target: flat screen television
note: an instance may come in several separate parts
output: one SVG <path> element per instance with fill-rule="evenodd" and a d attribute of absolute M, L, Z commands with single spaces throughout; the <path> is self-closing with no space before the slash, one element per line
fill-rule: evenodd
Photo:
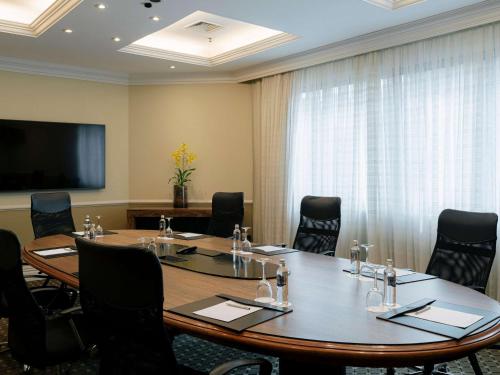
<path fill-rule="evenodd" d="M 0 191 L 12 191 L 58 189 L 101 189 L 105 187 L 105 125 L 99 125 L 30 121 L 7 120 L 0 120 Z"/>

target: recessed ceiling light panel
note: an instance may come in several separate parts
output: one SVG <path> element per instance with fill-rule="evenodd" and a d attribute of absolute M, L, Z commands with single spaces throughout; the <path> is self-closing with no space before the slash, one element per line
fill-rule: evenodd
<path fill-rule="evenodd" d="M 116 36 L 111 39 L 116 42 L 120 42 L 121 40 L 121 38 Z"/>
<path fill-rule="evenodd" d="M 103 3 L 98 3 L 100 4 L 97 4 L 94 6 L 100 10 L 105 10 L 107 7 L 107 5 Z"/>
<path fill-rule="evenodd" d="M 64 32 L 68 34 L 74 33 L 73 32 L 73 30 L 68 28 L 62 30 L 64 31 Z"/>
<path fill-rule="evenodd" d="M 36 37 L 40 35 L 55 24 L 84 0 L 0 0 L 0 32 L 4 32 L 9 33 L 27 36 Z"/>
<path fill-rule="evenodd" d="M 390 10 L 394 10 L 419 3 L 424 1 L 426 0 L 363 0 L 366 2 L 385 8 Z"/>
<path fill-rule="evenodd" d="M 135 54 L 176 61 L 205 66 L 213 66 L 231 61 L 269 49 L 296 39 L 298 37 L 281 31 L 223 17 L 201 11 L 197 11 L 165 28 L 136 41 L 120 50 L 122 52 Z"/>

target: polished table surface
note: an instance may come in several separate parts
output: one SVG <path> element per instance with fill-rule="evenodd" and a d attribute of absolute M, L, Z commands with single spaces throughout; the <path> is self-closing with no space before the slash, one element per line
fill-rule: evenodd
<path fill-rule="evenodd" d="M 500 340 L 500 322 L 494 322 L 459 341 L 423 331 L 376 319 L 376 314 L 365 311 L 365 297 L 374 282 L 350 278 L 342 269 L 348 265 L 348 260 L 303 252 L 296 252 L 272 257 L 273 263 L 284 257 L 291 271 L 289 282 L 289 299 L 293 304 L 293 312 L 251 328 L 239 334 L 217 326 L 170 313 L 166 309 L 221 293 L 254 299 L 257 281 L 224 278 L 202 274 L 169 266 L 162 265 L 165 296 L 164 307 L 164 320 L 166 325 L 183 332 L 189 333 L 215 341 L 299 361 L 341 365 L 374 366 L 387 367 L 439 362 L 459 358 L 492 344 Z M 422 298 L 431 298 L 488 310 L 500 312 L 499 302 L 471 289 L 439 279 L 435 279 L 397 286 L 397 302 L 402 305 L 414 302 Z M 75 242 L 70 236 L 56 235 L 35 240 L 25 245 L 23 256 L 26 262 L 55 278 L 77 287 L 78 279 L 71 274 L 78 271 L 78 256 L 45 259 L 31 252 L 36 249 L 71 245 Z M 105 236 L 97 241 L 112 244 L 136 244 L 139 237 L 156 235 L 157 231 L 119 230 L 116 235 Z M 232 241 L 223 238 L 208 237 L 198 240 L 171 240 L 175 243 L 229 252 Z M 254 253 L 256 259 L 263 256 Z"/>

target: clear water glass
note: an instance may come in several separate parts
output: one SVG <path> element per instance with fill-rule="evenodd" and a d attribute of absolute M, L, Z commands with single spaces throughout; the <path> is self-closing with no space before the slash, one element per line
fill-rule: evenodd
<path fill-rule="evenodd" d="M 166 218 L 168 225 L 167 223 L 166 234 L 166 239 L 170 239 L 168 240 L 174 239 L 174 235 L 173 231 L 171 227 L 171 223 L 172 217 L 168 217 Z"/>
<path fill-rule="evenodd" d="M 96 216 L 96 226 L 97 224 L 95 231 L 95 237 L 98 238 L 102 237 L 104 236 L 103 229 L 101 225 L 101 216 L 97 215 L 99 216 Z"/>
<path fill-rule="evenodd" d="M 251 254 L 251 247 L 252 247 L 251 243 L 248 239 L 248 230 L 252 228 L 250 227 L 242 227 L 243 231 L 242 236 L 243 239 L 241 245 L 241 250 L 240 254 L 244 254 L 246 255 Z"/>
<path fill-rule="evenodd" d="M 371 267 L 373 274 L 373 286 L 367 294 L 366 299 L 366 310 L 372 312 L 380 313 L 388 310 L 384 305 L 384 295 L 382 290 L 378 288 L 378 279 L 377 274 L 379 270 L 384 268 L 384 266 L 373 264 L 369 266 Z"/>
<path fill-rule="evenodd" d="M 360 274 L 361 272 L 360 279 L 363 281 L 370 281 L 374 274 L 373 267 L 373 262 L 374 258 L 373 251 L 369 250 L 375 246 L 372 244 L 363 244 L 359 246 L 365 250 L 366 257 L 365 262 L 361 267 Z"/>
<path fill-rule="evenodd" d="M 156 253 L 156 241 L 155 237 L 140 237 L 139 240 L 140 246 L 143 248 Z"/>
<path fill-rule="evenodd" d="M 255 301 L 263 303 L 271 303 L 275 301 L 273 297 L 273 291 L 271 283 L 266 279 L 265 271 L 265 267 L 266 263 L 270 261 L 270 258 L 260 258 L 256 261 L 262 264 L 262 279 L 258 283 Z"/>

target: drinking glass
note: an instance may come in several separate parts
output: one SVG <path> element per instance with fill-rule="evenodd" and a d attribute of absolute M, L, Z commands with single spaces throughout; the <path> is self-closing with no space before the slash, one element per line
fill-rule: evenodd
<path fill-rule="evenodd" d="M 172 217 L 168 217 L 166 218 L 168 223 L 166 230 L 166 239 L 170 240 L 173 239 L 174 239 L 173 231 L 170 225 Z"/>
<path fill-rule="evenodd" d="M 373 254 L 374 253 L 369 250 L 375 245 L 371 244 L 363 244 L 359 246 L 365 249 L 366 257 L 365 262 L 362 266 L 360 272 L 360 280 L 363 281 L 370 281 L 370 278 L 373 277 L 373 262 L 372 264 L 373 259 Z M 371 258 L 369 253 L 370 254 L 372 254 Z"/>
<path fill-rule="evenodd" d="M 155 237 L 140 237 L 139 239 L 139 243 L 140 243 L 142 248 L 143 248 L 156 253 L 156 246 Z"/>
<path fill-rule="evenodd" d="M 251 262 L 252 258 L 252 254 L 242 254 L 241 257 L 244 269 L 244 275 L 246 279 L 248 276 L 248 264 Z"/>
<path fill-rule="evenodd" d="M 262 279 L 258 283 L 255 301 L 263 303 L 270 303 L 274 302 L 272 286 L 269 281 L 267 281 L 265 274 L 265 267 L 266 263 L 270 261 L 270 258 L 260 258 L 256 260 L 262 264 Z"/>
<path fill-rule="evenodd" d="M 366 307 L 367 311 L 374 312 L 378 313 L 388 311 L 386 307 L 384 306 L 383 301 L 383 291 L 378 288 L 378 280 L 377 273 L 379 269 L 383 269 L 384 266 L 372 264 L 370 267 L 373 271 L 374 277 L 373 276 L 374 283 L 372 289 L 367 293 L 366 300 Z"/>
<path fill-rule="evenodd" d="M 251 254 L 251 243 L 248 239 L 248 230 L 252 228 L 250 227 L 242 227 L 243 231 L 242 235 L 243 239 L 241 246 L 241 250 L 240 254 L 247 254 L 245 255 Z"/>
<path fill-rule="evenodd" d="M 103 229 L 101 225 L 101 216 L 97 215 L 99 216 L 96 216 L 96 220 L 97 224 L 96 228 L 95 233 L 96 238 L 99 238 L 104 236 L 103 231 Z"/>

